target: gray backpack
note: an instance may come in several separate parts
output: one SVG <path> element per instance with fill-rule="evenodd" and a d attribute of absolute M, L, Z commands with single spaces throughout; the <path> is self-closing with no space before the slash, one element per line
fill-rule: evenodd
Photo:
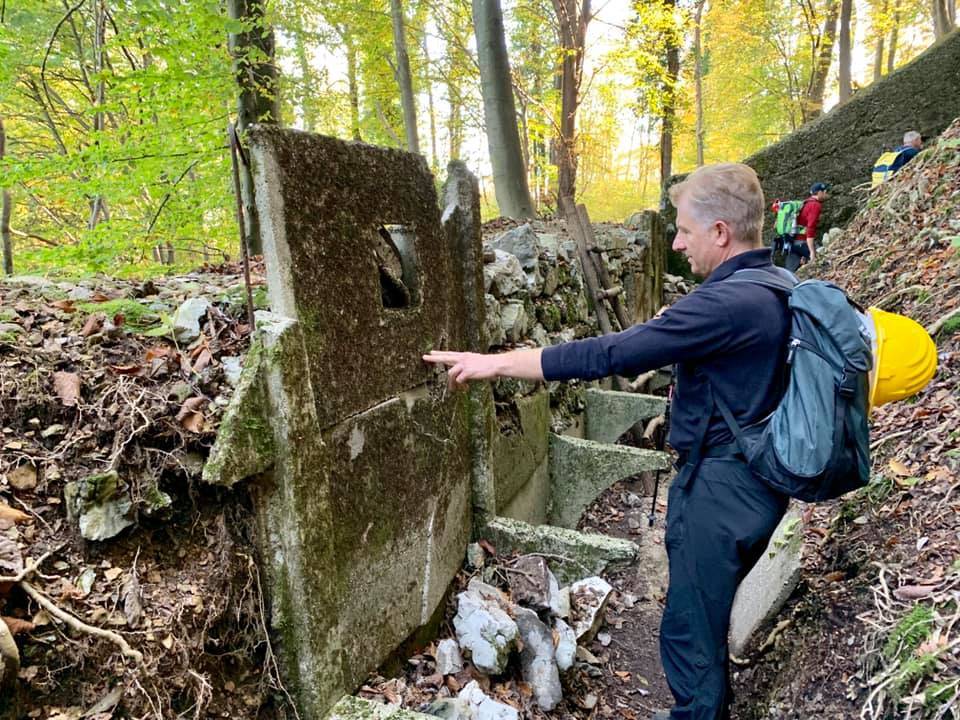
<path fill-rule="evenodd" d="M 776 410 L 759 422 L 741 429 L 724 401 L 714 392 L 716 403 L 753 473 L 778 491 L 807 502 L 828 500 L 865 485 L 869 482 L 868 375 L 873 363 L 870 342 L 864 335 L 858 313 L 844 292 L 832 283 L 816 280 L 799 281 L 790 273 L 777 267 L 772 270 L 746 269 L 735 272 L 726 282 L 751 282 L 788 295 L 792 322 L 788 353 L 788 381 L 785 393 Z"/>

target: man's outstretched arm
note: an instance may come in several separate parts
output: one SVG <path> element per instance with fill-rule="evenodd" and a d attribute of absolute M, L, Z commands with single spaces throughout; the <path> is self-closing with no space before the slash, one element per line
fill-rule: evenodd
<path fill-rule="evenodd" d="M 498 354 L 486 354 L 462 352 L 433 351 L 423 356 L 423 360 L 430 363 L 446 365 L 448 369 L 448 383 L 451 388 L 464 388 L 470 381 L 491 380 L 500 377 L 509 377 L 528 380 L 540 381 L 544 379 L 541 363 L 542 348 L 515 350 Z"/>

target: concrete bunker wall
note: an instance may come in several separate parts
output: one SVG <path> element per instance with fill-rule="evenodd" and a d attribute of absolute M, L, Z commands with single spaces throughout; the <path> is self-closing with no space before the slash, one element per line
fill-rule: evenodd
<path fill-rule="evenodd" d="M 251 135 L 257 205 L 261 220 L 272 313 L 258 313 L 256 337 L 203 474 L 206 481 L 229 486 L 248 477 L 256 506 L 259 542 L 284 674 L 303 718 L 322 718 L 417 630 L 432 623 L 472 536 L 492 540 L 500 552 L 545 552 L 563 584 L 636 559 L 639 549 L 633 542 L 573 531 L 585 507 L 617 479 L 669 466 L 668 454 L 611 444 L 630 426 L 663 412 L 662 398 L 563 384 L 536 385 L 513 381 L 476 385 L 467 393 L 448 393 L 444 373 L 422 364 L 419 355 L 431 348 L 487 349 L 500 343 L 544 345 L 597 333 L 572 241 L 544 236 L 542 243 L 522 228 L 507 257 L 481 245 L 477 183 L 461 163 L 452 163 L 440 210 L 431 175 L 421 156 L 274 128 L 258 128 Z M 637 320 L 644 320 L 661 305 L 664 241 L 655 217 L 641 218 L 633 229 L 597 227 L 598 251 Z"/>
<path fill-rule="evenodd" d="M 295 683 L 304 716 L 321 718 L 342 693 L 351 691 L 413 631 L 429 622 L 460 565 L 471 530 L 471 444 L 469 404 L 464 395 L 448 393 L 434 371 L 419 360 L 430 348 L 467 347 L 468 314 L 462 274 L 465 266 L 479 267 L 479 258 L 462 258 L 459 253 L 479 253 L 479 243 L 454 244 L 442 225 L 432 177 L 423 159 L 406 153 L 273 128 L 260 128 L 251 133 L 257 202 L 262 224 L 270 299 L 278 340 L 263 373 L 279 452 L 260 497 L 261 545 L 268 563 L 274 622 L 283 643 L 287 675 Z"/>

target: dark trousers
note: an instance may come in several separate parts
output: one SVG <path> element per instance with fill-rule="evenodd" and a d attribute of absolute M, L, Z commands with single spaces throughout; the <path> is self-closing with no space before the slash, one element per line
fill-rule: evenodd
<path fill-rule="evenodd" d="M 795 272 L 801 265 L 803 259 L 810 260 L 810 251 L 809 247 L 804 239 L 794 240 L 790 245 L 789 254 L 787 254 L 784 263 L 784 267 L 791 272 Z"/>
<path fill-rule="evenodd" d="M 666 536 L 670 581 L 660 634 L 661 657 L 667 680 L 676 703 L 669 716 L 675 720 L 727 720 L 732 699 L 729 683 L 728 656 L 728 631 L 732 604 L 738 585 L 762 554 L 770 537 L 786 510 L 788 497 L 774 491 L 753 476 L 742 459 L 731 457 L 716 458 L 706 457 L 692 470 L 690 462 L 681 469 L 669 492 Z"/>

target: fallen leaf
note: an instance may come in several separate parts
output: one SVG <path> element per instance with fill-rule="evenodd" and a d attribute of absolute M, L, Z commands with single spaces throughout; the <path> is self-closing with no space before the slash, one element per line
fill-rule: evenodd
<path fill-rule="evenodd" d="M 901 462 L 895 459 L 891 459 L 889 462 L 889 467 L 893 473 L 901 477 L 907 477 L 912 474 L 908 468 Z"/>
<path fill-rule="evenodd" d="M 21 511 L 11 507 L 5 503 L 0 502 L 0 519 L 8 520 L 16 523 L 30 521 L 30 516 Z"/>
<path fill-rule="evenodd" d="M 95 291 L 90 298 L 91 302 L 100 303 L 106 302 L 112 299 L 112 298 L 99 291 Z"/>
<path fill-rule="evenodd" d="M 19 574 L 24 568 L 23 559 L 18 544 L 4 534 L 0 534 L 0 575 L 15 576 Z"/>
<path fill-rule="evenodd" d="M 497 554 L 496 549 L 490 542 L 484 539 L 479 539 L 478 543 L 484 550 L 487 554 L 495 558 Z"/>
<path fill-rule="evenodd" d="M 909 585 L 905 585 L 897 588 L 893 591 L 894 596 L 901 600 L 912 600 L 921 599 L 931 594 L 934 590 L 936 586 Z"/>
<path fill-rule="evenodd" d="M 105 316 L 101 313 L 95 313 L 88 317 L 80 333 L 82 337 L 88 337 L 99 332 L 102 328 L 105 321 Z"/>
<path fill-rule="evenodd" d="M 6 616 L 2 616 L 0 619 L 5 622 L 11 634 L 16 635 L 20 633 L 32 631 L 35 627 L 34 624 L 26 620 L 18 618 Z"/>
<path fill-rule="evenodd" d="M 122 574 L 123 570 L 120 568 L 114 567 L 108 569 L 104 571 L 104 575 L 107 580 L 111 582 L 116 579 Z"/>
<path fill-rule="evenodd" d="M 158 346 L 160 345 L 148 348 L 145 355 L 145 359 L 148 363 L 156 359 L 169 357 L 171 353 L 171 348 L 167 346 Z"/>
<path fill-rule="evenodd" d="M 67 313 L 74 313 L 76 309 L 72 300 L 59 300 L 50 303 L 50 305 Z"/>
<path fill-rule="evenodd" d="M 626 671 L 615 671 L 615 675 L 625 680 L 627 680 L 631 678 L 631 673 Z"/>
<path fill-rule="evenodd" d="M 59 371 L 53 374 L 54 390 L 64 406 L 69 407 L 76 406 L 80 393 L 80 377 L 75 373 Z"/>
<path fill-rule="evenodd" d="M 212 354 L 207 348 L 203 348 L 199 354 L 192 368 L 193 372 L 199 374 L 209 365 L 212 360 Z"/>
<path fill-rule="evenodd" d="M 185 400 L 176 418 L 185 429 L 192 432 L 200 432 L 203 424 L 203 415 L 201 409 L 206 401 L 204 397 L 193 397 Z"/>

